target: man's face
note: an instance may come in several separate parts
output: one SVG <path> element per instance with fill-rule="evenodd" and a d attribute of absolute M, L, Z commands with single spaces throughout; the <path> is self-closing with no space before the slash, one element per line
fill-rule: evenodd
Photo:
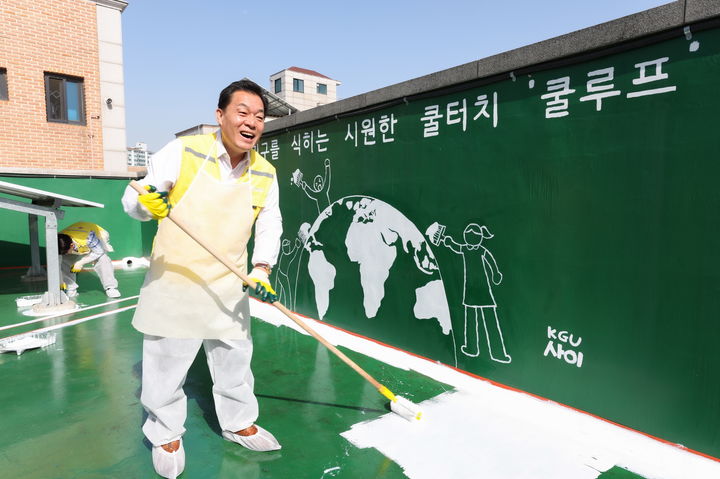
<path fill-rule="evenodd" d="M 231 158 L 247 152 L 253 148 L 263 134 L 265 114 L 261 98 L 253 93 L 246 91 L 235 91 L 232 96 L 230 101 L 224 110 L 216 109 L 216 115 L 217 121 L 221 128 L 223 142 Z"/>

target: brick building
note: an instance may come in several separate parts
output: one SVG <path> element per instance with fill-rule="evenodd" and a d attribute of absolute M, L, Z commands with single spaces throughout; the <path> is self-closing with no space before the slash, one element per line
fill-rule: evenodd
<path fill-rule="evenodd" d="M 0 167 L 4 172 L 43 170 L 93 170 L 127 172 L 121 15 L 128 2 L 116 0 L 3 0 L 0 4 L 0 127 Z"/>

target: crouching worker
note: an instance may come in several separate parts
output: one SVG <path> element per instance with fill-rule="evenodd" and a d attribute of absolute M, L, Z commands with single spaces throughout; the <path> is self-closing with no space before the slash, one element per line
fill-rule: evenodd
<path fill-rule="evenodd" d="M 260 87 L 249 80 L 231 83 L 220 93 L 216 114 L 220 129 L 213 134 L 179 137 L 152 156 L 146 177 L 138 182 L 148 191 L 140 195 L 129 186 L 122 198 L 124 209 L 130 216 L 140 220 L 159 220 L 150 263 L 133 320 L 133 326 L 143 334 L 142 384 L 141 401 L 148 415 L 142 429 L 152 446 L 152 460 L 157 473 L 164 478 L 175 478 L 185 469 L 184 437 L 187 401 L 183 388 L 188 371 L 200 349 L 204 350 L 213 383 L 212 394 L 223 439 L 255 451 L 279 450 L 282 446 L 271 433 L 256 424 L 259 414 L 251 363 L 253 344 L 250 331 L 250 302 L 242 281 L 167 217 L 170 212 L 244 271 L 248 265 L 247 245 L 254 230 L 251 279 L 258 285 L 252 292 L 264 301 L 273 302 L 277 299 L 267 277 L 277 259 L 282 231 L 278 187 L 274 167 L 253 149 L 263 132 L 267 102 Z"/>
<path fill-rule="evenodd" d="M 67 286 L 67 295 L 71 298 L 77 296 L 78 285 L 76 281 L 76 273 L 81 271 L 84 265 L 94 263 L 94 270 L 98 275 L 107 296 L 111 298 L 116 298 L 122 296 L 117 288 L 118 283 L 115 277 L 112 263 L 107 253 L 114 251 L 109 242 L 109 233 L 97 224 L 86 222 L 77 222 L 59 232 L 58 237 L 58 249 L 61 260 L 61 282 Z"/>

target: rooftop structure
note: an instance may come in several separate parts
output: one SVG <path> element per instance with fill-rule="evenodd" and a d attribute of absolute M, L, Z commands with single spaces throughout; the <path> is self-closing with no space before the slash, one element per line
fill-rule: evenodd
<path fill-rule="evenodd" d="M 316 71 L 292 66 L 270 76 L 270 89 L 276 95 L 300 110 L 305 110 L 337 101 L 337 87 L 342 83 Z"/>
<path fill-rule="evenodd" d="M 278 96 L 261 87 L 268 104 L 268 110 L 265 118 L 267 122 L 278 118 L 296 113 L 299 110 Z M 220 125 L 214 124 L 201 123 L 176 133 L 175 137 L 204 134 L 211 133 L 218 129 Z M 249 80 L 247 77 L 242 80 Z"/>

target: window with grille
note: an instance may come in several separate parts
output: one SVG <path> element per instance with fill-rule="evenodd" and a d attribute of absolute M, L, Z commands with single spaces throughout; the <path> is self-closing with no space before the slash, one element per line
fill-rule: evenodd
<path fill-rule="evenodd" d="M 51 122 L 55 122 L 79 124 L 85 124 L 84 97 L 84 84 L 82 78 L 72 77 L 49 73 L 45 73 L 45 80 L 46 107 L 47 115 L 47 121 Z"/>
<path fill-rule="evenodd" d="M 8 95 L 7 72 L 6 68 L 0 68 L 0 100 L 7 100 L 9 99 Z"/>

